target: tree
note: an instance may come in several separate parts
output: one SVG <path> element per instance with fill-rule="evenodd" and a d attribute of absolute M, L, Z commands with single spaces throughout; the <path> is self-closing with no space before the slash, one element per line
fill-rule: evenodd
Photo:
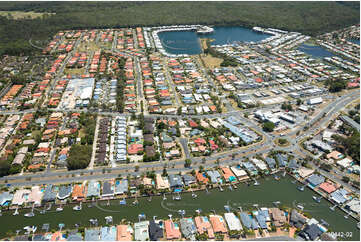
<path fill-rule="evenodd" d="M 348 183 L 349 183 L 350 179 L 349 177 L 345 176 L 343 176 L 342 179 L 343 182 Z"/>
<path fill-rule="evenodd" d="M 191 165 L 192 161 L 190 159 L 186 159 L 185 161 L 185 165 L 183 165 L 187 168 L 191 167 Z"/>
<path fill-rule="evenodd" d="M 302 104 L 302 100 L 301 99 L 297 99 L 297 104 L 298 106 Z"/>
<path fill-rule="evenodd" d="M 91 158 L 92 146 L 90 145 L 84 145 L 74 144 L 71 148 L 69 152 L 69 156 L 67 159 L 67 166 L 68 170 L 84 169 L 88 166 Z"/>
<path fill-rule="evenodd" d="M 274 130 L 275 126 L 275 124 L 269 121 L 267 121 L 263 123 L 263 130 L 267 132 L 272 132 Z"/>

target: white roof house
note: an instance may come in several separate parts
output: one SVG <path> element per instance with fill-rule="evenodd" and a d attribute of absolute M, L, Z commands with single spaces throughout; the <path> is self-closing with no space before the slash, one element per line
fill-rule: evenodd
<path fill-rule="evenodd" d="M 307 101 L 308 106 L 309 105 L 312 105 L 321 104 L 323 101 L 322 97 L 315 97 L 317 98 L 312 98 Z"/>
<path fill-rule="evenodd" d="M 242 230 L 242 226 L 240 221 L 236 216 L 234 213 L 225 213 L 224 216 L 226 221 L 229 228 L 229 230 L 234 230 L 238 231 Z"/>
<path fill-rule="evenodd" d="M 350 166 L 351 166 L 352 162 L 353 161 L 349 158 L 347 157 L 343 159 L 336 162 L 337 164 L 338 165 L 342 167 L 346 168 Z"/>

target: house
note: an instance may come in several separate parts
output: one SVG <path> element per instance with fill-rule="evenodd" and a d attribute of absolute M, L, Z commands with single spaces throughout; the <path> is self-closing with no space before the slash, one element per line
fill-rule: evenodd
<path fill-rule="evenodd" d="M 149 237 L 151 241 L 157 241 L 164 237 L 163 233 L 163 229 L 160 224 L 164 225 L 163 224 L 161 221 L 151 220 L 149 226 Z"/>
<path fill-rule="evenodd" d="M 224 216 L 226 221 L 228 225 L 229 230 L 233 230 L 240 231 L 242 230 L 242 226 L 240 221 L 236 216 L 234 213 L 225 213 Z"/>
<path fill-rule="evenodd" d="M 98 197 L 100 194 L 100 183 L 96 181 L 92 180 L 90 181 L 89 182 L 87 188 L 87 195 L 86 193 L 87 198 L 92 197 Z"/>
<path fill-rule="evenodd" d="M 292 209 L 290 219 L 290 225 L 291 225 L 297 228 L 302 228 L 305 223 L 307 222 L 307 218 L 301 214 L 297 212 L 297 210 L 296 209 Z"/>
<path fill-rule="evenodd" d="M 217 183 L 219 182 L 221 177 L 220 173 L 216 170 L 212 171 L 214 170 L 211 170 L 207 171 L 207 174 L 210 178 L 212 183 Z"/>
<path fill-rule="evenodd" d="M 13 198 L 13 194 L 10 194 L 12 193 L 5 191 L 7 192 L 2 192 L 0 195 L 0 206 L 4 206 L 10 204 L 10 202 L 11 202 Z"/>
<path fill-rule="evenodd" d="M 227 233 L 228 231 L 224 220 L 222 216 L 218 215 L 210 215 L 209 218 L 212 226 L 215 233 Z"/>
<path fill-rule="evenodd" d="M 286 219 L 285 213 L 278 208 L 269 208 L 269 211 L 271 215 L 271 217 L 275 226 L 277 227 L 281 227 L 282 226 L 287 222 L 287 217 Z"/>
<path fill-rule="evenodd" d="M 102 197 L 110 197 L 114 195 L 114 181 L 112 180 L 107 180 L 109 181 L 105 181 L 103 182 L 102 193 Z"/>
<path fill-rule="evenodd" d="M 132 241 L 132 237 L 133 231 L 132 227 L 130 225 L 126 225 L 120 224 L 122 225 L 117 225 L 117 233 L 116 240 L 119 241 Z"/>
<path fill-rule="evenodd" d="M 338 204 L 342 204 L 344 203 L 352 197 L 350 197 L 348 196 L 349 192 L 342 188 L 339 189 L 335 191 L 330 194 L 330 199 L 337 203 Z"/>
<path fill-rule="evenodd" d="M 201 184 L 208 184 L 209 180 L 205 174 L 206 173 L 201 173 L 197 171 L 196 170 L 196 175 L 197 181 Z"/>
<path fill-rule="evenodd" d="M 266 157 L 265 160 L 265 161 L 270 169 L 272 170 L 276 168 L 276 163 L 275 159 L 274 159 L 270 157 Z"/>
<path fill-rule="evenodd" d="M 66 185 L 64 185 L 60 186 L 59 191 L 57 195 L 57 198 L 61 200 L 63 200 L 67 198 L 71 195 L 72 191 L 72 185 L 70 184 Z"/>
<path fill-rule="evenodd" d="M 85 192 L 86 188 L 84 184 L 80 185 L 81 184 L 78 184 L 74 186 L 72 193 L 72 199 L 75 200 L 79 201 L 83 200 L 85 196 Z"/>
<path fill-rule="evenodd" d="M 352 164 L 352 159 L 351 159 L 348 157 L 345 158 L 341 160 L 338 160 L 336 163 L 337 165 L 343 168 L 346 168 L 351 166 Z"/>
<path fill-rule="evenodd" d="M 179 225 L 173 222 L 173 221 L 169 219 L 164 222 L 164 223 L 166 235 L 167 240 L 180 240 L 181 236 L 181 234 L 180 230 Z"/>
<path fill-rule="evenodd" d="M 195 235 L 197 231 L 197 229 L 194 222 L 192 218 L 182 218 L 181 220 L 180 218 L 180 223 L 181 231 L 184 237 L 188 240 L 194 241 L 196 240 Z"/>
<path fill-rule="evenodd" d="M 196 182 L 196 178 L 193 176 L 189 174 L 185 174 L 181 177 L 183 177 L 183 179 L 185 186 L 189 186 L 189 185 L 197 183 Z"/>
<path fill-rule="evenodd" d="M 319 189 L 320 189 L 327 193 L 328 194 L 329 194 L 335 191 L 337 188 L 331 181 L 327 181 L 325 182 L 324 182 L 319 185 Z"/>
<path fill-rule="evenodd" d="M 306 225 L 306 226 L 298 235 L 306 240 L 309 240 L 314 241 L 323 233 L 320 229 L 316 224 L 312 224 L 310 225 Z"/>
<path fill-rule="evenodd" d="M 352 200 L 348 201 L 345 205 L 345 209 L 346 209 L 355 213 L 358 214 L 360 213 L 360 200 L 357 198 L 353 198 Z"/>
<path fill-rule="evenodd" d="M 239 180 L 243 180 L 248 178 L 247 172 L 244 170 L 239 167 L 241 166 L 233 166 L 232 165 L 231 170 L 238 179 Z"/>
<path fill-rule="evenodd" d="M 98 228 L 87 228 L 89 229 L 85 229 L 84 233 L 85 231 L 84 241 L 99 241 L 101 240 L 100 235 L 100 229 Z"/>
<path fill-rule="evenodd" d="M 100 233 L 101 237 L 101 241 L 114 241 L 116 240 L 117 232 L 116 227 L 114 226 L 109 226 L 111 227 L 106 226 L 104 227 L 102 227 Z"/>
<path fill-rule="evenodd" d="M 168 176 L 169 180 L 170 188 L 176 189 L 177 188 L 182 188 L 183 186 L 182 177 L 179 175 L 173 174 L 171 174 Z"/>
<path fill-rule="evenodd" d="M 55 201 L 56 197 L 56 191 L 52 184 L 48 184 L 45 189 L 44 192 L 43 199 L 42 197 L 42 202 L 50 202 Z"/>
<path fill-rule="evenodd" d="M 43 195 L 43 192 L 41 191 L 39 186 L 32 186 L 31 190 L 31 194 L 30 192 L 28 200 L 29 203 L 33 203 L 36 206 L 40 206 L 41 204 L 42 199 Z"/>
<path fill-rule="evenodd" d="M 134 237 L 135 241 L 145 241 L 149 240 L 149 231 L 148 229 L 149 225 L 149 221 L 142 221 L 134 224 Z"/>
<path fill-rule="evenodd" d="M 241 220 L 243 225 L 248 229 L 258 229 L 258 225 L 255 219 L 253 218 L 248 214 L 244 212 L 241 212 L 240 215 Z"/>
<path fill-rule="evenodd" d="M 228 167 L 221 167 L 222 172 L 226 182 L 236 182 L 237 180 L 235 176 L 232 172 Z"/>
<path fill-rule="evenodd" d="M 311 176 L 306 179 L 306 180 L 309 184 L 308 185 L 312 186 L 310 187 L 315 187 L 319 185 L 325 181 L 325 178 L 323 176 L 315 174 L 312 174 Z"/>
<path fill-rule="evenodd" d="M 209 220 L 206 216 L 198 216 L 196 217 L 195 218 L 195 225 L 196 223 L 197 230 L 199 234 L 207 233 L 209 239 L 214 239 L 214 233 L 213 229 Z"/>
<path fill-rule="evenodd" d="M 260 228 L 263 229 L 267 230 L 268 229 L 267 222 L 270 221 L 269 213 L 267 207 L 266 209 L 262 209 L 258 211 L 254 211 L 253 214 L 256 219 L 257 222 Z"/>
<path fill-rule="evenodd" d="M 170 187 L 168 179 L 166 177 L 162 177 L 161 174 L 156 174 L 156 189 L 158 190 L 165 189 L 169 189 Z"/>

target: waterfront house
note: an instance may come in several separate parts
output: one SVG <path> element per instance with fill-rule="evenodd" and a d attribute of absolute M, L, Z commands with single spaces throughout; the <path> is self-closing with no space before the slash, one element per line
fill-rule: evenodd
<path fill-rule="evenodd" d="M 132 241 L 132 237 L 133 231 L 132 227 L 130 225 L 126 225 L 122 224 L 121 225 L 117 225 L 117 233 L 116 240 L 119 241 Z"/>
<path fill-rule="evenodd" d="M 355 213 L 359 215 L 360 213 L 360 200 L 357 198 L 353 198 L 352 200 L 348 201 L 345 205 L 345 209 L 346 209 Z"/>
<path fill-rule="evenodd" d="M 197 231 L 197 229 L 192 218 L 184 218 L 180 219 L 180 225 L 183 236 L 188 240 L 195 241 L 195 235 Z"/>
<path fill-rule="evenodd" d="M 273 170 L 276 168 L 276 162 L 273 158 L 269 157 L 267 157 L 266 156 L 265 161 L 270 169 Z"/>
<path fill-rule="evenodd" d="M 59 187 L 59 191 L 57 195 L 57 197 L 59 200 L 63 200 L 67 198 L 71 195 L 72 191 L 72 185 L 70 184 L 66 184 L 68 185 L 63 185 Z"/>
<path fill-rule="evenodd" d="M 320 189 L 327 193 L 328 194 L 329 194 L 335 191 L 337 188 L 333 182 L 329 181 L 325 181 L 327 182 L 324 182 L 319 185 L 319 189 Z"/>
<path fill-rule="evenodd" d="M 280 227 L 284 225 L 287 221 L 287 219 L 284 212 L 278 208 L 269 208 L 269 211 L 274 224 L 276 227 Z"/>
<path fill-rule="evenodd" d="M 268 209 L 263 209 L 253 212 L 254 217 L 255 217 L 258 224 L 261 229 L 265 229 L 266 230 L 268 228 L 267 223 L 268 220 L 269 222 L 269 214 Z"/>
<path fill-rule="evenodd" d="M 145 241 L 149 240 L 149 221 L 142 221 L 134 224 L 134 237 L 135 241 Z"/>
<path fill-rule="evenodd" d="M 57 193 L 54 186 L 52 184 L 48 184 L 45 189 L 44 192 L 44 194 L 42 198 L 42 202 L 51 202 L 55 201 Z"/>
<path fill-rule="evenodd" d="M 7 192 L 2 192 L 0 195 L 0 206 L 4 206 L 10 204 L 10 202 L 11 202 L 13 198 L 13 194 L 10 194 L 12 193 L 5 191 Z"/>
<path fill-rule="evenodd" d="M 103 182 L 102 191 L 102 197 L 110 197 L 114 196 L 114 181 L 112 180 L 108 180 L 110 181 L 105 181 Z"/>
<path fill-rule="evenodd" d="M 276 154 L 276 158 L 278 163 L 278 166 L 281 168 L 285 168 L 287 166 L 288 160 L 287 156 L 282 154 L 278 154 L 280 153 Z"/>
<path fill-rule="evenodd" d="M 84 234 L 85 232 L 84 241 L 98 241 L 102 240 L 100 238 L 100 229 L 98 228 L 87 228 L 89 229 L 85 229 Z"/>
<path fill-rule="evenodd" d="M 67 238 L 67 241 L 81 241 L 83 240 L 82 235 L 81 233 L 77 232 L 70 232 Z M 39 241 L 38 239 L 37 241 Z"/>
<path fill-rule="evenodd" d="M 214 239 L 214 233 L 213 229 L 209 220 L 206 216 L 199 216 L 195 217 L 195 222 L 197 229 L 198 233 L 201 234 L 205 233 L 207 234 L 209 239 Z"/>
<path fill-rule="evenodd" d="M 85 196 L 85 192 L 86 188 L 85 185 L 76 184 L 73 189 L 72 195 L 72 199 L 75 200 L 79 201 L 83 200 Z"/>
<path fill-rule="evenodd" d="M 169 219 L 164 222 L 164 223 L 166 235 L 167 240 L 180 240 L 181 236 L 181 234 L 180 229 L 178 224 L 173 222 L 173 221 Z"/>
<path fill-rule="evenodd" d="M 316 224 L 312 224 L 310 225 L 306 225 L 306 226 L 298 235 L 306 240 L 309 240 L 314 241 L 323 233 L 320 229 Z"/>
<path fill-rule="evenodd" d="M 351 198 L 352 197 L 348 196 L 349 192 L 343 188 L 341 188 L 331 193 L 330 196 L 331 200 L 332 200 L 338 204 L 342 204 L 351 199 Z"/>
<path fill-rule="evenodd" d="M 255 166 L 250 162 L 242 162 L 242 166 L 246 169 L 251 176 L 255 176 L 258 175 L 258 172 Z"/>
<path fill-rule="evenodd" d="M 164 237 L 163 232 L 163 228 L 161 227 L 161 223 L 162 225 L 164 224 L 160 221 L 151 220 L 149 226 L 149 237 L 151 241 L 157 241 Z"/>
<path fill-rule="evenodd" d="M 297 210 L 296 209 L 292 209 L 290 219 L 290 225 L 291 225 L 297 228 L 302 228 L 305 223 L 307 222 L 307 218 L 301 214 L 297 212 Z"/>
<path fill-rule="evenodd" d="M 97 181 L 92 180 L 90 181 L 89 182 L 87 188 L 87 192 L 86 196 L 87 198 L 94 197 L 99 197 L 100 195 L 100 183 Z"/>
<path fill-rule="evenodd" d="M 31 189 L 31 193 L 29 194 L 28 203 L 30 203 L 36 206 L 40 206 L 41 204 L 42 199 L 43 195 L 43 192 L 41 191 L 39 186 L 33 186 Z"/>
<path fill-rule="evenodd" d="M 116 239 L 116 235 L 117 235 L 116 231 L 116 227 L 114 226 L 109 226 L 111 227 L 105 226 L 107 227 L 102 227 L 100 233 L 101 231 L 101 239 L 99 240 L 104 241 L 115 241 Z"/>
<path fill-rule="evenodd" d="M 196 171 L 196 175 L 197 181 L 201 184 L 208 184 L 209 180 L 205 174 L 205 173 L 200 172 Z"/>
<path fill-rule="evenodd" d="M 232 172 L 228 167 L 221 167 L 221 168 L 223 175 L 224 178 L 226 182 L 236 182 L 237 180 L 235 176 Z"/>
<path fill-rule="evenodd" d="M 225 213 L 224 216 L 226 221 L 228 225 L 229 230 L 233 230 L 240 231 L 242 230 L 242 226 L 240 221 L 234 213 Z"/>
<path fill-rule="evenodd" d="M 257 168 L 263 172 L 268 173 L 268 169 L 265 163 L 261 160 L 256 158 L 252 158 L 251 160 L 253 163 L 254 164 L 255 164 Z"/>
<path fill-rule="evenodd" d="M 170 187 L 168 179 L 166 177 L 162 177 L 161 174 L 156 174 L 156 189 L 158 190 L 165 189 L 169 189 Z"/>
<path fill-rule="evenodd" d="M 121 180 L 117 180 L 115 183 L 115 189 L 114 194 L 116 195 L 120 195 L 124 194 L 128 192 L 128 181 L 127 179 L 123 179 Z"/>
<path fill-rule="evenodd" d="M 247 172 L 244 170 L 239 167 L 241 166 L 233 166 L 230 168 L 231 170 L 240 181 L 243 180 L 247 179 L 249 178 Z"/>
<path fill-rule="evenodd" d="M 222 216 L 218 215 L 210 215 L 209 217 L 211 224 L 213 228 L 214 233 L 227 233 L 227 228 L 224 220 Z"/>
<path fill-rule="evenodd" d="M 185 186 L 188 186 L 196 183 L 196 178 L 193 176 L 189 174 L 185 174 L 182 176 Z"/>
<path fill-rule="evenodd" d="M 325 181 L 325 178 L 322 176 L 317 174 L 313 174 L 307 178 L 306 181 L 307 181 L 309 186 L 311 186 L 311 188 L 313 188 L 319 185 Z"/>
<path fill-rule="evenodd" d="M 211 170 L 207 171 L 207 174 L 210 178 L 212 183 L 217 183 L 219 182 L 221 177 L 220 173 L 216 170 L 212 171 L 214 170 Z"/>
<path fill-rule="evenodd" d="M 171 174 L 168 176 L 170 187 L 170 188 L 174 189 L 178 189 L 183 187 L 183 184 L 181 176 L 176 174 Z"/>
<path fill-rule="evenodd" d="M 240 215 L 241 220 L 243 225 L 248 229 L 258 229 L 258 225 L 255 219 L 248 214 L 244 212 L 241 212 Z"/>

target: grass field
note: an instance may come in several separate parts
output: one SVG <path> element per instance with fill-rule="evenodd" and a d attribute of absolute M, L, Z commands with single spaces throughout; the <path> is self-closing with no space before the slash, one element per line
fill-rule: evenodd
<path fill-rule="evenodd" d="M 81 75 L 85 73 L 85 69 L 83 68 L 78 68 L 70 69 L 66 68 L 64 72 L 66 73 L 64 74 L 77 75 Z"/>
<path fill-rule="evenodd" d="M 40 17 L 41 17 L 46 14 L 48 14 L 50 15 L 54 13 L 38 13 L 31 11 L 27 12 L 19 11 L 0 11 L 0 16 L 4 16 L 10 19 L 22 19 L 27 18 L 34 19 Z"/>

